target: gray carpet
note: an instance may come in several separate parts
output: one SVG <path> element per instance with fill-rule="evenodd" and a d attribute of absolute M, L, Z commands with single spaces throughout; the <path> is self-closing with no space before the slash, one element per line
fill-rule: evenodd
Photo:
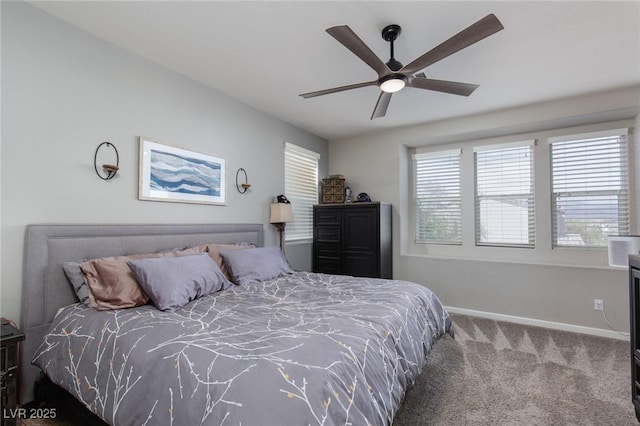
<path fill-rule="evenodd" d="M 392 426 L 444 425 L 638 425 L 631 402 L 630 351 L 628 342 L 466 316 L 452 315 L 456 328 L 455 341 L 447 336 L 436 344 L 424 369 L 413 387 L 409 390 Z"/>

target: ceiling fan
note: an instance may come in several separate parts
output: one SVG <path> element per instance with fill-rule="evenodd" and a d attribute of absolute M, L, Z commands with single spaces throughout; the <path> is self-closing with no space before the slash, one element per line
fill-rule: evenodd
<path fill-rule="evenodd" d="M 401 32 L 401 27 L 397 25 L 386 26 L 382 31 L 382 38 L 390 43 L 390 59 L 386 64 L 346 25 L 332 27 L 325 30 L 333 37 L 367 64 L 379 75 L 375 80 L 306 93 L 299 95 L 304 98 L 309 98 L 364 87 L 376 85 L 380 87 L 381 91 L 372 115 L 371 119 L 385 116 L 392 94 L 402 89 L 406 86 L 414 88 L 437 91 L 464 96 L 468 96 L 479 86 L 474 84 L 432 79 L 428 78 L 422 73 L 415 73 L 444 58 L 477 42 L 503 29 L 503 25 L 492 13 L 478 21 L 416 59 L 409 64 L 404 66 L 394 58 L 394 42 Z"/>

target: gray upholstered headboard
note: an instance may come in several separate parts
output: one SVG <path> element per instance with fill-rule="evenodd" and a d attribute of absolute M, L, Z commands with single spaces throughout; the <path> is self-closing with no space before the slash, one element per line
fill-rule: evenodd
<path fill-rule="evenodd" d="M 210 243 L 252 242 L 258 246 L 263 246 L 263 224 L 156 224 L 48 225 L 28 225 L 26 229 L 22 300 L 21 325 L 26 337 L 22 344 L 20 367 L 22 388 L 21 387 L 22 403 L 33 401 L 34 384 L 40 371 L 29 363 L 59 308 L 77 302 L 76 296 L 63 271 L 62 264 L 67 261 L 80 261 L 101 257 L 155 252 L 166 249 L 180 248 Z"/>

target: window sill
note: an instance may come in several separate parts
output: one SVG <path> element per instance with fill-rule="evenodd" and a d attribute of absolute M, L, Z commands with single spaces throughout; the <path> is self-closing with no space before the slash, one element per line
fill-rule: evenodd
<path fill-rule="evenodd" d="M 435 260 L 455 260 L 473 262 L 482 262 L 531 265 L 550 267 L 579 268 L 584 269 L 592 269 L 616 271 L 627 271 L 627 268 L 610 266 L 604 260 L 601 265 L 595 262 L 583 261 L 568 261 L 564 260 L 552 261 L 541 259 L 530 260 L 524 259 L 501 259 L 484 257 L 480 257 L 468 255 L 452 255 L 411 253 L 404 251 L 399 254 L 402 257 L 432 259 Z"/>

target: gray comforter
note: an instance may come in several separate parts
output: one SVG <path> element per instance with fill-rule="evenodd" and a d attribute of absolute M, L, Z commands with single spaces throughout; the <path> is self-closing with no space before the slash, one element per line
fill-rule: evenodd
<path fill-rule="evenodd" d="M 249 425 L 271 426 L 296 425 L 390 425 L 407 388 L 418 375 L 433 344 L 451 328 L 451 320 L 438 299 L 428 288 L 409 282 L 304 273 L 296 273 L 289 276 L 251 285 L 239 286 L 194 301 L 173 313 L 162 312 L 149 305 L 120 311 L 98 311 L 79 304 L 66 307 L 59 312 L 33 360 L 54 382 L 67 390 L 108 423 L 115 425 Z"/>

